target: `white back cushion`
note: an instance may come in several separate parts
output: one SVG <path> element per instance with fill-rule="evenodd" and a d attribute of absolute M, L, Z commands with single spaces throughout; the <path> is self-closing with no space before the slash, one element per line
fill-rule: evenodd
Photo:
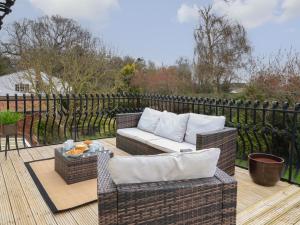
<path fill-rule="evenodd" d="M 180 153 L 173 153 L 148 156 L 117 156 L 110 159 L 108 168 L 113 181 L 117 184 L 139 183 L 163 181 L 180 180 L 210 177 L 214 176 L 221 149 L 215 148 L 192 152 Z"/>
<path fill-rule="evenodd" d="M 185 137 L 185 141 L 192 144 L 196 144 L 196 134 L 206 132 L 210 132 L 219 130 L 224 129 L 225 123 L 225 117 L 223 116 L 209 116 L 207 115 L 190 113 L 189 120 L 188 120 L 186 132 Z"/>
<path fill-rule="evenodd" d="M 165 111 L 161 114 L 161 116 L 159 122 L 153 134 L 173 140 L 177 142 L 181 142 L 183 141 L 186 130 L 188 118 L 189 118 L 189 114 L 181 114 L 177 115 L 177 114 Z"/>
<path fill-rule="evenodd" d="M 155 130 L 159 121 L 160 117 L 162 113 L 162 112 L 153 109 L 146 107 L 148 108 L 145 108 L 142 114 L 137 127 L 142 130 L 152 133 L 154 133 Z"/>

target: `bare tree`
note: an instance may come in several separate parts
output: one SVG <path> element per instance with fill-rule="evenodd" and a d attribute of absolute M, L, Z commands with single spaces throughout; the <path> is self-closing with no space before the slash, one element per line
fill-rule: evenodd
<path fill-rule="evenodd" d="M 46 16 L 33 20 L 26 19 L 14 23 L 6 29 L 8 35 L 8 39 L 1 42 L 1 51 L 17 61 L 18 68 L 26 71 L 26 78 L 30 83 L 35 92 L 53 93 L 57 93 L 61 92 L 66 93 L 92 93 L 101 90 L 104 91 L 112 91 L 114 82 L 105 83 L 107 76 L 116 76 L 111 72 L 107 73 L 111 68 L 112 51 L 106 47 L 100 39 L 93 37 L 91 33 L 83 28 L 73 20 L 55 16 L 50 17 Z M 47 74 L 47 78 L 42 77 L 43 74 Z"/>
<path fill-rule="evenodd" d="M 237 71 L 245 66 L 245 59 L 250 55 L 251 49 L 250 45 L 248 41 L 246 32 L 243 26 L 237 23 L 231 21 L 224 16 L 219 16 L 212 12 L 212 5 L 199 10 L 200 17 L 199 22 L 199 26 L 194 33 L 194 38 L 196 42 L 196 46 L 194 52 L 195 80 L 204 91 L 208 91 L 215 88 L 218 93 L 222 92 L 222 87 L 230 85 L 233 80 L 237 78 Z"/>
<path fill-rule="evenodd" d="M 247 86 L 245 92 L 246 98 L 255 99 L 267 99 L 274 100 L 287 101 L 291 103 L 295 103 L 300 101 L 300 93 L 299 89 L 300 85 L 300 53 L 293 49 L 287 50 L 283 50 L 279 49 L 277 53 L 264 57 L 257 57 L 252 59 L 249 67 L 248 73 L 250 77 L 250 81 Z"/>
<path fill-rule="evenodd" d="M 0 52 L 0 76 L 3 75 L 10 73 L 14 71 L 14 69 L 11 62 L 10 58 L 3 56 Z"/>
<path fill-rule="evenodd" d="M 192 67 L 190 62 L 189 59 L 188 59 L 184 57 L 179 57 L 176 61 L 177 72 L 179 76 L 180 77 L 187 82 L 191 82 L 192 77 Z"/>
<path fill-rule="evenodd" d="M 98 40 L 92 37 L 91 33 L 84 29 L 75 21 L 71 19 L 64 18 L 60 16 L 46 16 L 33 20 L 26 19 L 19 21 L 15 22 L 10 26 L 6 27 L 5 31 L 7 32 L 8 37 L 8 41 L 4 42 L 3 40 L 1 43 L 2 52 L 10 55 L 21 56 L 24 50 L 32 49 L 45 48 L 49 48 L 57 50 L 61 52 L 65 50 L 73 47 L 80 46 L 83 48 L 88 48 L 92 47 Z"/>

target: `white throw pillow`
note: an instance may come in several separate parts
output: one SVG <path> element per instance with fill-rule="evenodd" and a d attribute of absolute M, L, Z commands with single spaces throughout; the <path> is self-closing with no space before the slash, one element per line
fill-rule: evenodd
<path fill-rule="evenodd" d="M 186 130 L 188 118 L 189 118 L 189 114 L 181 114 L 177 115 L 177 114 L 165 111 L 161 114 L 161 116 L 159 122 L 155 130 L 154 134 L 155 134 L 159 136 L 173 140 L 177 142 L 181 142 L 183 141 Z"/>
<path fill-rule="evenodd" d="M 192 152 L 180 153 L 173 153 L 148 156 L 117 156 L 110 159 L 108 168 L 113 181 L 117 184 L 139 183 L 177 180 L 196 179 L 200 178 L 213 177 L 215 173 L 220 153 L 220 149 L 216 148 L 209 149 Z"/>
<path fill-rule="evenodd" d="M 188 120 L 186 132 L 185 137 L 185 141 L 192 144 L 196 144 L 196 134 L 200 134 L 206 132 L 210 132 L 219 130 L 224 129 L 225 123 L 225 117 L 223 116 L 211 116 L 207 115 L 190 113 L 189 120 Z"/>
<path fill-rule="evenodd" d="M 162 112 L 149 108 L 145 108 L 138 123 L 138 125 L 137 127 L 142 130 L 152 133 L 154 133 L 155 130 L 159 121 L 160 117 L 162 113 Z"/>

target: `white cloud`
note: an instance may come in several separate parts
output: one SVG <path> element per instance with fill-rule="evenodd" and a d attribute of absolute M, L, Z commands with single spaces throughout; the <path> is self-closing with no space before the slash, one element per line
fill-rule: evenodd
<path fill-rule="evenodd" d="M 29 0 L 36 8 L 38 8 L 48 15 L 56 15 L 56 14 L 67 17 L 77 19 L 85 19 L 93 21 L 98 20 L 102 20 L 102 21 L 106 20 L 109 15 L 110 11 L 119 7 L 119 0 L 79 0 L 81 1 L 73 0 Z"/>
<path fill-rule="evenodd" d="M 282 9 L 282 14 L 279 18 L 280 21 L 287 21 L 285 20 L 293 19 L 300 16 L 300 1 L 298 0 L 284 0 L 282 3 L 281 7 Z"/>
<path fill-rule="evenodd" d="M 275 17 L 274 13 L 276 9 L 278 4 L 278 0 L 238 0 L 227 2 L 223 0 L 214 0 L 213 7 L 215 11 L 221 14 L 225 14 L 232 18 L 236 20 L 248 28 L 252 28 L 257 27 L 267 22 L 272 21 Z"/>
<path fill-rule="evenodd" d="M 283 22 L 300 17 L 300 0 L 232 0 L 228 1 L 220 0 L 212 0 L 213 10 L 220 15 L 226 15 L 230 18 L 239 22 L 247 28 L 255 28 L 263 25 L 269 22 Z M 196 21 L 198 17 L 198 9 L 199 9 L 196 5 L 190 6 L 183 3 L 179 9 L 178 8 L 177 15 L 178 21 L 181 23 L 187 22 Z"/>
<path fill-rule="evenodd" d="M 183 23 L 192 22 L 198 19 L 199 15 L 198 10 L 199 12 L 199 8 L 195 5 L 191 6 L 185 5 L 187 4 L 182 4 L 178 10 L 177 13 L 177 18 L 180 23 Z"/>

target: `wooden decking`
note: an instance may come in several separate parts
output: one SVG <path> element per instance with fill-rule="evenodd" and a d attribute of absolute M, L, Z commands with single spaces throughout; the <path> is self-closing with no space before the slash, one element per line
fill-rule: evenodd
<path fill-rule="evenodd" d="M 97 215 L 97 204 L 95 203 L 65 212 L 53 215 L 45 203 L 25 167 L 23 162 L 54 157 L 53 146 L 48 146 L 39 148 L 22 150 L 20 158 L 15 151 L 9 153 L 9 157 L 6 161 L 3 152 L 0 153 L 0 224 L 6 225 L 21 224 L 34 224 L 39 225 L 48 224 L 71 225 L 76 224 L 93 225 L 98 224 Z M 296 186 L 283 182 L 274 187 L 264 187 L 256 185 L 252 182 L 246 170 L 236 168 L 236 177 L 238 181 L 238 209 L 237 224 L 300 224 L 300 188 Z M 105 143 L 113 149 L 115 144 L 115 139 L 106 139 Z M 117 150 L 119 155 L 123 152 Z"/>

